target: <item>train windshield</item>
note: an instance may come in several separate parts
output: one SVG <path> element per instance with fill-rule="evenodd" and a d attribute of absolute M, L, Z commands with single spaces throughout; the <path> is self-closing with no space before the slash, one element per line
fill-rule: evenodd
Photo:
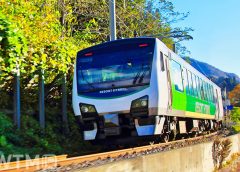
<path fill-rule="evenodd" d="M 153 41 L 145 43 L 111 44 L 107 46 L 96 49 L 92 49 L 88 52 L 84 52 L 84 54 L 78 55 L 77 64 L 78 92 L 80 93 L 83 92 L 90 92 L 115 88 L 122 88 L 148 85 L 150 82 L 152 64 L 154 49 L 154 43 Z"/>

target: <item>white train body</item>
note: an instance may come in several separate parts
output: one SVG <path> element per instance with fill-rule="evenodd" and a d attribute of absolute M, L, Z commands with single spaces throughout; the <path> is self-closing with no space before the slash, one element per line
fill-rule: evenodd
<path fill-rule="evenodd" d="M 181 133 L 193 131 L 193 128 L 199 128 L 199 122 L 206 120 L 210 122 L 213 129 L 213 122 L 220 121 L 223 115 L 221 95 L 221 91 L 219 87 L 214 84 L 199 72 L 169 49 L 157 38 L 133 38 L 114 41 L 92 47 L 79 52 L 76 61 L 74 74 L 72 95 L 73 109 L 76 116 L 79 116 L 82 127 L 85 140 L 93 140 L 99 138 L 106 138 L 107 136 L 130 135 L 144 136 L 149 135 L 160 135 L 167 132 L 171 132 L 172 128 L 165 130 L 170 127 L 168 123 L 176 122 L 180 129 Z M 90 75 L 91 71 L 96 71 L 100 77 L 99 70 L 94 70 L 95 50 L 96 52 L 96 57 L 99 53 L 99 58 L 106 58 L 100 53 L 102 49 L 104 52 L 114 50 L 118 51 L 118 46 L 132 46 L 135 44 L 134 50 L 141 50 L 149 46 L 152 46 L 147 53 L 152 55 L 152 62 L 144 64 L 142 64 L 142 69 L 134 73 L 134 77 L 127 78 L 126 80 L 132 80 L 132 85 L 124 86 L 124 81 L 119 81 L 122 86 L 112 84 L 107 87 L 105 83 L 97 82 L 93 83 L 91 79 L 87 81 L 86 76 L 90 76 L 98 81 L 95 75 Z M 170 81 L 172 77 L 170 61 L 172 60 L 178 62 L 182 68 L 189 70 L 197 76 L 213 87 L 214 93 L 210 91 L 217 100 L 216 104 L 216 111 L 212 114 L 191 112 L 186 109 L 184 110 L 176 108 L 177 107 L 172 84 L 175 84 Z M 120 55 L 128 55 L 128 51 L 131 52 L 125 66 L 118 65 L 127 70 L 134 66 L 134 59 L 132 63 L 130 55 L 135 56 L 132 52 L 131 48 L 124 50 L 120 48 Z M 134 111 L 131 107 L 146 105 L 147 102 L 147 107 Z M 208 104 L 198 103 L 200 108 L 204 109 L 208 109 Z M 111 72 L 118 69 L 106 68 L 103 72 Z M 105 88 L 97 88 L 98 84 L 102 84 Z M 182 80 L 185 90 L 187 84 Z M 86 89 L 81 93 L 79 90 L 83 88 Z M 115 63 L 113 55 L 110 59 Z M 110 76 L 111 83 L 114 77 Z M 83 66 L 89 66 L 89 70 L 86 68 Z M 119 72 L 122 78 L 125 77 Z M 184 90 L 182 94 L 186 95 Z M 210 95 L 208 100 L 212 99 Z M 181 120 L 175 120 L 176 117 Z M 205 86 L 210 89 L 210 86 Z M 101 63 L 101 61 L 95 61 Z M 135 63 L 139 63 L 137 60 Z M 100 66 L 105 64 L 99 64 Z M 133 102 L 139 99 L 137 102 Z"/>

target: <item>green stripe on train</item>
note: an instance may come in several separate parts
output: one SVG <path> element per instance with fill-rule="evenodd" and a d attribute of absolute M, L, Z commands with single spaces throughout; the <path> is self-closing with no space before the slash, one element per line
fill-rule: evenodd
<path fill-rule="evenodd" d="M 214 116 L 216 112 L 216 104 L 208 101 L 202 100 L 193 96 L 189 95 L 186 93 L 186 89 L 182 92 L 175 89 L 175 85 L 172 85 L 172 108 L 176 110 L 188 111 L 193 112 L 199 113 L 212 115 Z"/>

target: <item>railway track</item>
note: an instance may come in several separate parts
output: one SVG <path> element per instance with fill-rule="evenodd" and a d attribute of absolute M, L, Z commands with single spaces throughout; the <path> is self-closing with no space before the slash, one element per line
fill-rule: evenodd
<path fill-rule="evenodd" d="M 166 143 L 150 144 L 150 145 L 120 150 L 107 152 L 88 155 L 76 157 L 67 158 L 67 155 L 63 155 L 29 160 L 14 162 L 0 164 L 0 171 L 7 172 L 11 172 L 15 171 L 22 172 L 30 171 L 28 172 L 39 171 L 68 171 L 72 169 L 79 169 L 111 162 L 124 159 L 128 159 L 140 156 L 169 150 L 183 147 L 213 140 L 219 133 L 215 132 L 208 135 L 201 136 L 197 137 L 174 141 Z"/>

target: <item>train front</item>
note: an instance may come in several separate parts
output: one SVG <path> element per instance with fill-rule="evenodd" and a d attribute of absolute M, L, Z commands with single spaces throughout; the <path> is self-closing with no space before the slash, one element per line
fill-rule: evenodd
<path fill-rule="evenodd" d="M 138 38 L 134 39 L 126 39 L 109 42 L 92 47 L 78 52 L 75 68 L 73 86 L 73 107 L 75 115 L 78 116 L 85 140 L 103 139 L 110 136 L 134 136 L 154 135 L 154 118 L 150 117 L 156 112 L 157 103 L 156 96 L 157 98 L 156 86 L 154 89 L 153 79 L 156 68 L 153 64 L 155 43 L 157 39 L 151 38 Z"/>

